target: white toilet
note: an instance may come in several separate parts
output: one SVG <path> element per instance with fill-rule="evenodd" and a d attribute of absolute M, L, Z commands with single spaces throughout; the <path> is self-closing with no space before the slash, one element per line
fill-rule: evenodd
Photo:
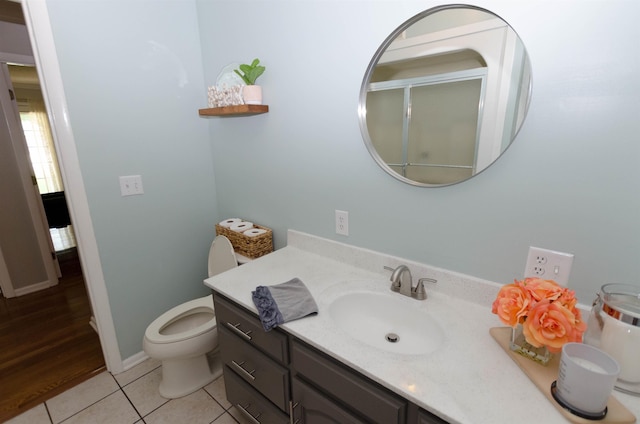
<path fill-rule="evenodd" d="M 160 395 L 166 398 L 178 398 L 189 394 L 205 386 L 222 374 L 222 367 L 217 352 L 218 340 L 214 307 L 212 295 L 182 303 L 164 313 L 151 323 L 146 330 L 143 341 L 143 349 L 148 356 L 162 361 L 162 380 L 159 387 Z M 229 240 L 224 236 L 217 236 L 211 245 L 208 261 L 208 276 L 212 276 L 238 266 L 233 248 Z"/>

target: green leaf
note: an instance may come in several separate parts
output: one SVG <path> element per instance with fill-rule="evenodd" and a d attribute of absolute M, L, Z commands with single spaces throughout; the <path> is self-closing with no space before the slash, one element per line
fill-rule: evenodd
<path fill-rule="evenodd" d="M 259 60 L 257 57 L 250 65 L 244 64 L 239 65 L 240 70 L 234 70 L 243 80 L 246 84 L 250 85 L 254 85 L 257 78 L 263 74 L 266 68 L 263 66 L 259 66 Z M 242 73 L 239 72 L 242 71 Z"/>

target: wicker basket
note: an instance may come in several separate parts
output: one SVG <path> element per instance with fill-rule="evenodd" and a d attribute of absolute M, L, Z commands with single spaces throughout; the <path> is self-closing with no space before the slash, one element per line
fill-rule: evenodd
<path fill-rule="evenodd" d="M 254 228 L 262 229 L 266 230 L 266 233 L 251 237 L 247 236 L 243 234 L 229 229 L 216 224 L 215 227 L 217 235 L 224 235 L 229 239 L 234 248 L 235 252 L 252 259 L 260 257 L 273 251 L 273 243 L 272 230 L 266 227 L 254 224 Z"/>

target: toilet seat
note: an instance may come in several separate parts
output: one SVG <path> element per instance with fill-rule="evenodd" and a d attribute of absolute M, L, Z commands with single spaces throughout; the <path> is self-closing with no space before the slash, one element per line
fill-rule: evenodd
<path fill-rule="evenodd" d="M 145 337 L 149 343 L 162 344 L 173 343 L 196 337 L 215 328 L 216 324 L 215 314 L 212 294 L 204 297 L 192 300 L 181 304 L 169 310 L 161 315 L 148 326 L 145 332 Z M 192 315 L 199 312 L 203 312 L 211 315 L 213 318 L 191 329 L 179 332 L 175 334 L 161 334 L 161 331 L 169 325 L 187 316 Z"/>

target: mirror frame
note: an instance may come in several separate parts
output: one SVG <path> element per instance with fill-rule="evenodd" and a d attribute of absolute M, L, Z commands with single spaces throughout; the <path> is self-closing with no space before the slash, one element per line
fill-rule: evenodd
<path fill-rule="evenodd" d="M 454 185 L 467 181 L 480 174 L 493 165 L 513 143 L 524 124 L 531 100 L 532 92 L 532 80 L 531 61 L 521 38 L 508 22 L 498 15 L 486 9 L 476 6 L 465 4 L 448 4 L 427 9 L 415 15 L 404 22 L 393 31 L 381 44 L 373 56 L 365 72 L 360 91 L 358 105 L 358 117 L 363 140 L 370 154 L 379 166 L 391 176 L 403 182 L 414 186 L 436 188 Z M 373 73 L 380 59 L 389 47 L 400 35 L 412 25 L 426 17 L 441 11 L 462 8 L 484 12 L 502 20 L 516 35 L 522 44 L 529 64 L 530 72 L 527 90 L 523 91 L 527 96 L 521 125 L 516 130 L 510 142 L 490 164 L 470 176 L 451 183 L 435 184 L 424 183 L 410 179 L 394 171 L 382 158 L 378 153 L 373 143 L 368 130 L 366 105 L 368 90 Z"/>

